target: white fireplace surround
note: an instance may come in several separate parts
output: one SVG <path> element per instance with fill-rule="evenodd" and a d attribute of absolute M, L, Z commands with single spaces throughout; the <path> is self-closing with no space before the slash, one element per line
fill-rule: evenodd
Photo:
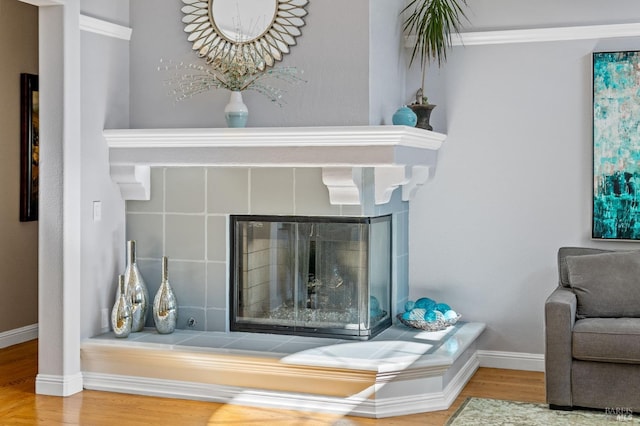
<path fill-rule="evenodd" d="M 424 184 L 435 172 L 438 151 L 446 138 L 444 134 L 406 126 L 343 126 L 338 127 L 245 128 L 241 129 L 218 128 L 214 129 L 123 129 L 105 130 L 104 135 L 108 145 L 111 177 L 119 185 L 124 200 L 150 200 L 150 167 L 214 166 L 224 167 L 322 167 L 322 179 L 329 191 L 331 205 L 362 205 L 363 186 L 361 169 L 373 167 L 375 205 L 388 203 L 394 190 L 401 186 L 403 202 L 411 200 L 420 185 Z"/>

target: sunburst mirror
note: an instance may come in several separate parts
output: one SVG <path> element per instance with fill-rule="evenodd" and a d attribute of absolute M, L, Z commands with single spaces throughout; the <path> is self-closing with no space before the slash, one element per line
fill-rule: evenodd
<path fill-rule="evenodd" d="M 306 6 L 309 0 L 182 0 L 183 21 L 188 38 L 200 57 L 206 58 L 207 63 L 212 63 L 240 55 L 246 61 L 252 61 L 257 68 L 262 70 L 282 60 L 284 54 L 289 53 L 290 47 L 296 44 L 296 37 L 301 36 L 301 28 L 305 23 L 303 18 L 307 15 Z"/>

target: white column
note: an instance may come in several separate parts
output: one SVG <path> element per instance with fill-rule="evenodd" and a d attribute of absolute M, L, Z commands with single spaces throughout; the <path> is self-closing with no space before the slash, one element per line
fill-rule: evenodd
<path fill-rule="evenodd" d="M 60 396 L 66 396 L 82 391 L 82 378 L 80 366 L 80 287 L 81 276 L 80 229 L 80 58 L 79 0 L 24 0 L 40 7 L 39 11 L 40 169 L 39 234 L 39 344 L 38 374 L 36 380 L 36 393 Z"/>

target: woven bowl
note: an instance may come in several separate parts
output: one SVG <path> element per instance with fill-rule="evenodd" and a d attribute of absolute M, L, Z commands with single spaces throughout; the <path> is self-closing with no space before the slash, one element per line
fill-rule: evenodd
<path fill-rule="evenodd" d="M 449 326 L 456 324 L 461 317 L 459 313 L 456 319 L 449 320 L 439 319 L 435 321 L 430 322 L 417 320 L 406 320 L 402 318 L 402 314 L 398 314 L 397 317 L 400 322 L 405 325 L 409 327 L 426 331 L 438 331 L 446 329 Z"/>

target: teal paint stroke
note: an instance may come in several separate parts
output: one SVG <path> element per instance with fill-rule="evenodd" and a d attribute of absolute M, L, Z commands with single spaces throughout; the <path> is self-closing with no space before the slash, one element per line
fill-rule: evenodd
<path fill-rule="evenodd" d="M 594 146 L 593 165 L 594 174 L 593 219 L 593 237 L 605 239 L 625 239 L 640 240 L 640 62 L 640 52 L 633 51 L 605 52 L 593 54 L 593 142 Z"/>

